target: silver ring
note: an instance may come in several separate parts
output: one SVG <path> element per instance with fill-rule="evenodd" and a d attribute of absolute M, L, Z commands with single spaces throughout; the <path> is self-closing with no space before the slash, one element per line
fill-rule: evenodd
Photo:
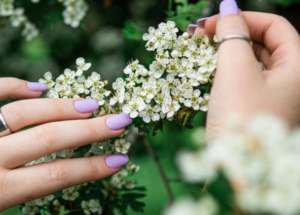
<path fill-rule="evenodd" d="M 1 107 L 0 109 L 0 137 L 6 136 L 12 133 L 10 129 L 8 127 L 4 119 L 2 114 L 1 113 Z"/>
<path fill-rule="evenodd" d="M 231 34 L 233 35 L 229 35 L 224 37 L 219 41 L 218 40 L 217 50 L 221 44 L 222 43 L 227 40 L 234 39 L 241 39 L 245 40 L 250 43 L 251 47 L 253 44 L 253 40 L 252 42 L 251 38 L 248 37 L 243 35 L 237 34 Z"/>

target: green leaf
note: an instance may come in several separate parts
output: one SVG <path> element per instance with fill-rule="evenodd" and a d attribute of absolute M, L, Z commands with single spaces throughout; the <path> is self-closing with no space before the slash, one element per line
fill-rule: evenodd
<path fill-rule="evenodd" d="M 181 4 L 180 3 L 184 5 L 188 4 L 188 0 L 175 0 L 176 5 L 177 4 Z"/>
<path fill-rule="evenodd" d="M 147 195 L 146 194 L 134 193 L 126 193 L 128 194 L 123 194 L 121 197 L 121 203 L 123 203 L 119 206 L 119 210 L 125 215 L 127 214 L 126 211 L 129 205 L 134 211 L 139 212 L 144 212 L 145 203 L 138 201 L 135 199 L 143 198 Z"/>
<path fill-rule="evenodd" d="M 84 157 L 84 156 L 90 149 L 92 145 L 90 144 L 85 146 L 80 147 L 76 150 L 74 152 L 71 157 L 71 158 L 75 158 Z"/>
<path fill-rule="evenodd" d="M 131 22 L 127 21 L 126 23 L 125 21 L 125 27 L 123 29 L 123 35 L 126 39 L 133 40 L 140 40 L 142 38 L 143 34 L 143 32 L 139 29 L 139 25 L 136 23 Z"/>

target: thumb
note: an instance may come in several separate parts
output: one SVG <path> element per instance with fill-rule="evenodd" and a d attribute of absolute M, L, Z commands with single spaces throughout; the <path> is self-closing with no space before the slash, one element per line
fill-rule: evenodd
<path fill-rule="evenodd" d="M 252 47 L 248 41 L 241 39 L 229 39 L 221 43 L 219 47 L 218 54 L 217 71 L 216 79 L 223 80 L 228 80 L 228 76 L 231 77 L 231 80 L 236 82 L 243 83 L 253 80 L 257 80 L 258 77 L 262 78 L 262 75 L 259 69 L 257 61 L 253 51 Z M 238 34 L 250 37 L 249 30 L 246 21 L 241 13 L 239 13 L 239 9 L 237 4 L 235 0 L 223 0 L 220 5 L 220 16 L 219 16 L 216 30 L 217 34 L 218 40 L 220 40 L 226 36 L 234 34 Z M 227 78 L 222 77 L 226 76 Z"/>

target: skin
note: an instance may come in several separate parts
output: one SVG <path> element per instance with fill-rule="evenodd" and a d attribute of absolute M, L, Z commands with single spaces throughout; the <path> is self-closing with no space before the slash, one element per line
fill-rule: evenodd
<path fill-rule="evenodd" d="M 196 29 L 196 31 L 203 31 L 210 36 L 217 34 L 218 39 L 231 34 L 242 34 L 251 38 L 254 42 L 253 47 L 246 41 L 238 39 L 228 40 L 220 45 L 218 52 L 217 72 L 212 89 L 207 120 L 207 133 L 208 139 L 215 139 L 222 135 L 226 130 L 226 125 L 228 121 L 228 116 L 239 115 L 247 125 L 247 120 L 254 115 L 263 112 L 272 113 L 286 120 L 291 127 L 295 126 L 299 124 L 300 116 L 300 70 L 299 66 L 300 52 L 300 40 L 298 32 L 295 29 L 286 19 L 280 16 L 266 13 L 248 12 L 240 12 L 240 15 L 233 14 L 227 15 L 221 18 L 217 15 L 210 17 L 205 24 L 205 29 Z M 257 61 L 263 62 L 268 71 L 261 72 L 257 65 Z"/>
<path fill-rule="evenodd" d="M 74 106 L 74 102 L 81 99 L 33 99 L 40 96 L 42 92 L 35 92 L 28 89 L 25 81 L 13 78 L 0 78 L 0 100 L 4 100 L 9 98 L 20 99 L 26 99 L 19 101 L 10 103 L 2 107 L 1 111 L 9 128 L 14 132 L 29 125 L 41 125 L 36 127 L 0 138 L 0 212 L 17 205 L 32 200 L 49 195 L 65 188 L 80 184 L 105 178 L 118 172 L 121 168 L 113 169 L 107 166 L 105 159 L 108 155 L 98 156 L 89 158 L 65 159 L 36 165 L 27 167 L 18 168 L 19 166 L 47 155 L 60 150 L 79 147 L 88 144 L 119 136 L 124 132 L 124 128 L 116 131 L 111 130 L 106 126 L 105 119 L 111 116 L 88 119 L 92 113 L 78 113 Z"/>

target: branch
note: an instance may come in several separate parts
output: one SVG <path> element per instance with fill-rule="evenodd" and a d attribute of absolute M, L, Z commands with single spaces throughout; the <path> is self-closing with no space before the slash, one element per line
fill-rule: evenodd
<path fill-rule="evenodd" d="M 174 202 L 174 195 L 172 191 L 169 183 L 170 181 L 167 177 L 159 160 L 159 158 L 157 154 L 156 154 L 146 138 L 144 136 L 142 141 L 148 152 L 151 156 L 155 162 L 156 165 L 159 171 L 161 177 L 163 181 L 167 191 L 170 201 L 169 205 L 172 205 Z"/>

